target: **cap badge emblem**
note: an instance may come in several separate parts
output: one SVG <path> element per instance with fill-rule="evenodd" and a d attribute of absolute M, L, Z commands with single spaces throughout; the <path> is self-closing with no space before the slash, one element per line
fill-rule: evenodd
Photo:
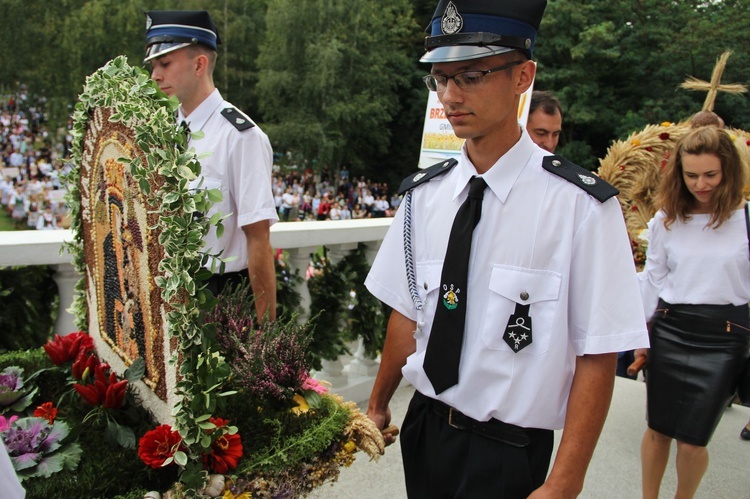
<path fill-rule="evenodd" d="M 596 184 L 596 180 L 592 177 L 581 174 L 578 175 L 578 176 L 584 184 L 591 186 Z"/>
<path fill-rule="evenodd" d="M 444 34 L 454 34 L 460 32 L 463 26 L 463 20 L 453 2 L 449 2 L 443 15 L 441 22 L 441 28 Z"/>
<path fill-rule="evenodd" d="M 423 178 L 425 175 L 426 177 L 426 173 L 417 173 L 413 178 L 413 182 L 416 182 Z"/>

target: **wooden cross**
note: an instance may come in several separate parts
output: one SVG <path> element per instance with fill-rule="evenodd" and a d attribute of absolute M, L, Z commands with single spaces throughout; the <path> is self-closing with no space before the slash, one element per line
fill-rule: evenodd
<path fill-rule="evenodd" d="M 725 51 L 719 58 L 714 68 L 710 82 L 703 81 L 691 76 L 679 87 L 690 90 L 703 91 L 708 92 L 701 111 L 713 111 L 715 100 L 719 91 L 735 94 L 743 93 L 747 91 L 747 86 L 742 84 L 721 84 L 721 78 L 726 66 L 726 62 L 733 51 Z"/>

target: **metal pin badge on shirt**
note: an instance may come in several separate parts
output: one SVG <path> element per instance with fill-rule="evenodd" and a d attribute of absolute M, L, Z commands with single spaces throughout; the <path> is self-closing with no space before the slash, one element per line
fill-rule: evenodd
<path fill-rule="evenodd" d="M 519 352 L 532 343 L 532 322 L 529 313 L 530 304 L 516 304 L 515 311 L 510 317 L 503 336 L 503 340 L 505 341 L 514 353 Z"/>
<path fill-rule="evenodd" d="M 458 295 L 460 293 L 460 289 L 456 288 L 454 290 L 454 286 L 452 283 L 449 287 L 445 284 L 442 285 L 443 289 L 445 292 L 443 295 L 443 304 L 447 309 L 452 310 L 458 307 L 459 300 Z"/>

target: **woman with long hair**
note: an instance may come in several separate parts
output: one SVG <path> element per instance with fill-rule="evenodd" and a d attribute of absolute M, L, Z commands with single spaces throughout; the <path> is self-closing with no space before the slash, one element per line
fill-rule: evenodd
<path fill-rule="evenodd" d="M 648 351 L 647 394 L 648 426 L 641 445 L 643 499 L 656 499 L 667 464 L 672 440 L 677 440 L 676 468 L 678 485 L 675 498 L 693 498 L 708 466 L 707 445 L 727 405 L 731 401 L 750 349 L 750 256 L 745 202 L 743 197 L 744 177 L 743 161 L 731 138 L 725 131 L 713 125 L 693 129 L 680 139 L 664 173 L 656 200 L 660 210 L 649 223 L 649 244 L 645 269 L 639 275 L 646 317 L 650 319 L 650 347 Z M 635 357 L 646 355 L 646 350 L 638 350 Z"/>

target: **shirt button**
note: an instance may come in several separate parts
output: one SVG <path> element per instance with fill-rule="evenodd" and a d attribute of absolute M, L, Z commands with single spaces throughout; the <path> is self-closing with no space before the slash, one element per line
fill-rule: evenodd
<path fill-rule="evenodd" d="M 521 292 L 520 295 L 521 300 L 525 301 L 529 299 L 529 294 L 525 291 L 523 292 Z"/>
<path fill-rule="evenodd" d="M 427 282 L 425 282 L 424 281 L 423 286 L 426 291 L 428 289 L 428 285 Z"/>

